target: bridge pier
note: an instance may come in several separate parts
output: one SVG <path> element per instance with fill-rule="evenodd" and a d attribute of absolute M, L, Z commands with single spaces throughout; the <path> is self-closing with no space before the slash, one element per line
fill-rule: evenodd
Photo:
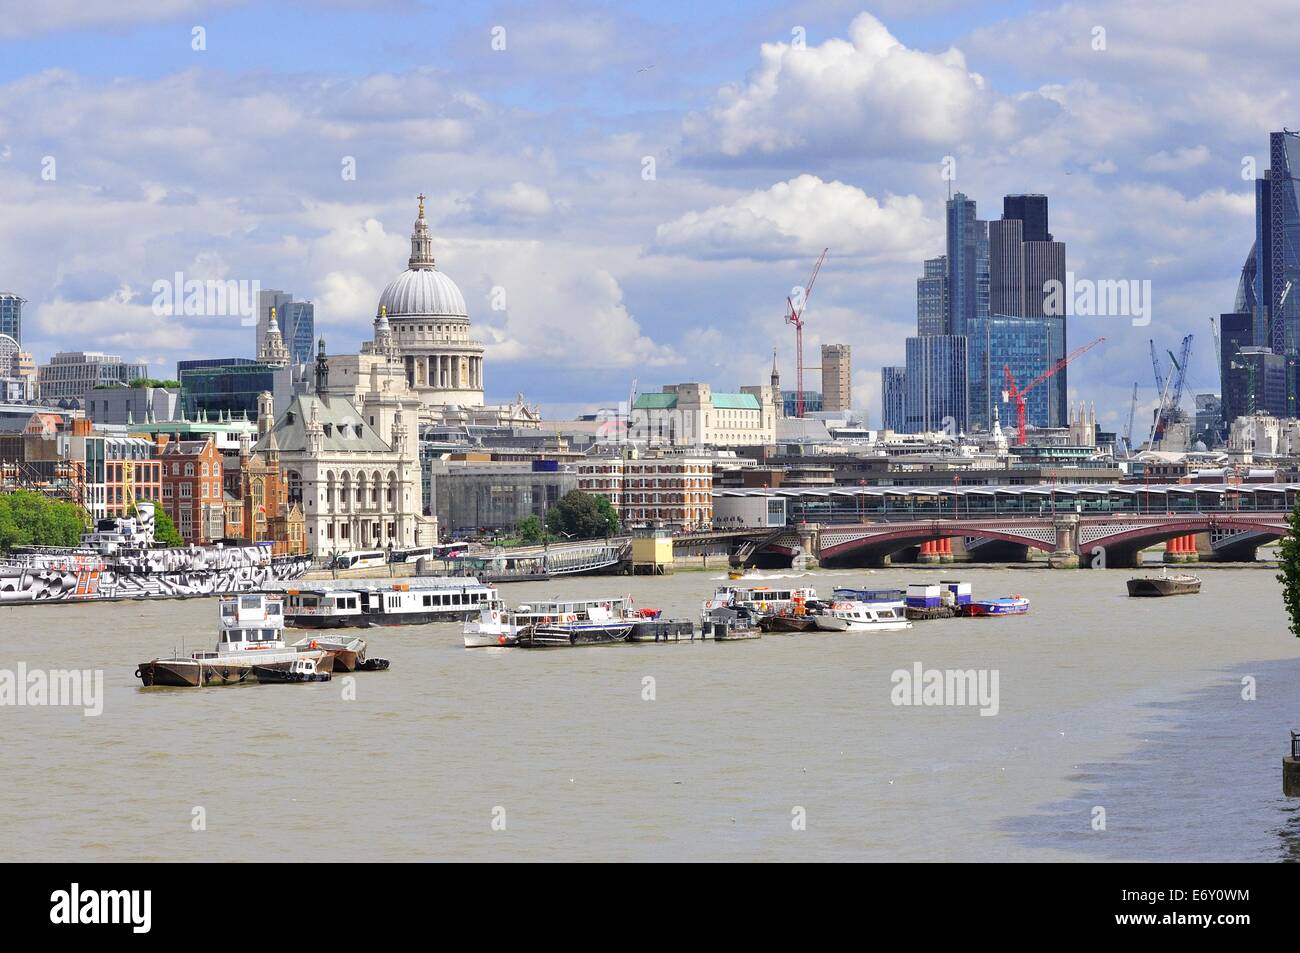
<path fill-rule="evenodd" d="M 1077 515 L 1070 514 L 1055 518 L 1054 525 L 1056 536 L 1056 548 L 1048 557 L 1048 567 L 1055 569 L 1072 569 L 1080 567 L 1079 530 L 1079 519 Z"/>
<path fill-rule="evenodd" d="M 1199 557 L 1196 546 L 1196 534 L 1189 534 L 1168 540 L 1163 558 L 1165 563 L 1186 563 L 1199 561 Z"/>
<path fill-rule="evenodd" d="M 798 533 L 800 549 L 804 557 L 803 568 L 808 569 L 814 569 L 819 567 L 819 535 L 820 525 L 813 523 L 802 522 L 795 525 L 796 532 Z"/>

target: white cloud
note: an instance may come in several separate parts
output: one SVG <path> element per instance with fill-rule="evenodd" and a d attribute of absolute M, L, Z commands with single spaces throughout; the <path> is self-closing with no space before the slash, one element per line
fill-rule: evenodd
<path fill-rule="evenodd" d="M 708 112 L 691 114 L 684 123 L 685 140 L 692 155 L 708 158 L 796 158 L 799 154 L 868 156 L 933 155 L 935 160 L 970 139 L 987 146 L 1010 139 L 1021 123 L 1020 112 L 1050 105 L 1047 99 L 1032 94 L 1016 101 L 991 94 L 982 76 L 969 70 L 962 52 L 954 48 L 937 54 L 904 47 L 871 13 L 861 13 L 849 25 L 849 39 L 830 38 L 819 46 L 796 47 L 793 43 L 764 43 L 760 52 L 760 64 L 745 83 L 722 87 Z"/>
<path fill-rule="evenodd" d="M 485 190 L 483 194 L 483 203 L 490 210 L 518 216 L 537 217 L 549 214 L 554 207 L 551 199 L 546 190 L 523 182 L 515 182 L 507 188 L 497 188 Z"/>
<path fill-rule="evenodd" d="M 1173 151 L 1163 150 L 1148 157 L 1142 165 L 1146 170 L 1156 172 L 1170 172 L 1187 170 L 1202 165 L 1210 159 L 1209 149 L 1203 145 L 1198 145 L 1194 147 L 1181 147 Z"/>
<path fill-rule="evenodd" d="M 883 202 L 850 185 L 838 181 L 826 182 L 814 175 L 803 175 L 704 211 L 690 212 L 657 228 L 656 245 L 660 250 L 709 258 L 749 257 L 758 259 L 804 257 L 817 254 L 822 247 L 830 247 L 835 256 L 857 257 L 872 261 L 918 261 L 940 237 L 939 226 L 925 217 L 923 203 L 915 196 L 886 196 Z"/>

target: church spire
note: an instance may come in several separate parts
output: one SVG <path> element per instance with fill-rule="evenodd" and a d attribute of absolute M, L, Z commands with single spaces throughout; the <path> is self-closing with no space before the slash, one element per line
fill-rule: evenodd
<path fill-rule="evenodd" d="M 432 249 L 431 237 L 425 215 L 424 203 L 425 195 L 421 192 L 418 197 L 419 203 L 418 214 L 411 237 L 411 255 L 408 261 L 408 268 L 414 270 L 425 270 L 434 268 L 435 264 Z"/>
<path fill-rule="evenodd" d="M 272 306 L 269 312 L 268 324 L 261 348 L 257 356 L 259 363 L 280 367 L 287 366 L 290 362 L 290 355 L 284 343 L 282 335 L 278 325 L 276 308 Z"/>

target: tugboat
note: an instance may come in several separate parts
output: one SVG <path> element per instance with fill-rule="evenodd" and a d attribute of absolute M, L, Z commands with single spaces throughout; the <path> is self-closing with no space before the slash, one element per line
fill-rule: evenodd
<path fill-rule="evenodd" d="M 702 626 L 702 635 L 706 638 L 711 637 L 716 641 L 735 641 L 761 638 L 762 630 L 753 611 L 744 606 L 733 608 L 717 608 L 708 612 Z"/>
<path fill-rule="evenodd" d="M 1201 579 L 1195 575 L 1183 573 L 1169 575 L 1165 570 L 1158 576 L 1147 576 L 1131 578 L 1127 582 L 1128 593 L 1130 597 L 1157 597 L 1199 593 L 1201 586 Z"/>
<path fill-rule="evenodd" d="M 253 673 L 258 683 L 276 684 L 331 681 L 332 675 L 329 671 L 318 671 L 314 663 L 306 659 L 298 659 L 291 663 L 288 668 L 279 668 L 257 665 L 253 666 Z"/>
<path fill-rule="evenodd" d="M 304 648 L 287 647 L 283 637 L 284 619 L 282 598 L 258 593 L 221 599 L 219 640 L 215 651 L 155 659 L 139 664 L 135 673 L 145 686 L 193 687 L 234 684 L 252 680 L 254 667 L 286 669 L 299 660 L 310 661 L 317 671 L 327 672 L 333 669 L 335 652 L 310 645 Z"/>

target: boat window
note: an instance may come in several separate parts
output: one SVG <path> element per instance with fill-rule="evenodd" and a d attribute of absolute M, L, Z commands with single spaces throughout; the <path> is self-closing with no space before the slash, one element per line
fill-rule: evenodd
<path fill-rule="evenodd" d="M 281 615 L 281 602 L 268 602 L 266 605 L 266 614 L 269 616 Z"/>
<path fill-rule="evenodd" d="M 244 609 L 254 609 L 261 608 L 262 601 L 261 596 L 255 595 L 240 596 L 240 607 Z"/>
<path fill-rule="evenodd" d="M 221 609 L 221 615 L 225 618 L 235 617 L 237 615 L 238 609 L 237 605 L 232 602 L 227 602 L 222 604 Z"/>
<path fill-rule="evenodd" d="M 235 630 L 228 633 L 229 636 L 228 641 L 234 643 L 243 642 L 243 632 L 240 630 Z"/>
<path fill-rule="evenodd" d="M 430 595 L 425 595 L 423 598 L 423 604 L 426 608 L 432 606 L 433 602 L 433 597 Z"/>

